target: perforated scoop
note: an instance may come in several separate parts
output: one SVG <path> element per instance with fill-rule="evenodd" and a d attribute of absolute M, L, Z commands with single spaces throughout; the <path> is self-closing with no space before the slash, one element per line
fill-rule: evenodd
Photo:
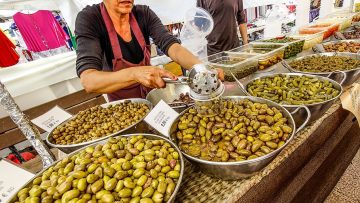
<path fill-rule="evenodd" d="M 190 89 L 191 89 L 190 93 L 190 97 L 191 97 L 195 100 L 206 100 L 211 99 L 220 95 L 224 92 L 224 86 L 218 78 L 218 75 L 216 71 L 209 68 L 202 64 L 196 64 L 190 71 L 188 80 Z"/>
<path fill-rule="evenodd" d="M 203 64 L 197 64 L 192 67 L 189 73 L 189 77 L 180 77 L 176 80 L 172 80 L 168 78 L 163 78 L 166 83 L 179 84 L 185 84 L 189 85 L 190 89 L 190 97 L 195 100 L 208 100 L 220 96 L 224 91 L 224 86 L 220 80 L 218 79 L 218 75 L 216 71 L 211 69 L 207 67 Z"/>

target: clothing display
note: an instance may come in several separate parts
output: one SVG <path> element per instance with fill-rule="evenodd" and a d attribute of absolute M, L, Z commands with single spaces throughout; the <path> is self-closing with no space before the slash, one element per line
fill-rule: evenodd
<path fill-rule="evenodd" d="M 62 47 L 67 45 L 66 43 L 69 37 L 62 28 L 50 11 L 44 10 L 40 10 L 32 14 L 26 14 L 18 12 L 13 17 L 14 20 L 27 46 L 28 50 L 35 52 L 39 52 L 57 48 Z"/>
<path fill-rule="evenodd" d="M 4 31 L 0 30 L 0 67 L 8 67 L 17 64 L 19 60 L 19 56 L 16 52 L 15 50 L 15 46 L 8 38 L 3 32 Z"/>

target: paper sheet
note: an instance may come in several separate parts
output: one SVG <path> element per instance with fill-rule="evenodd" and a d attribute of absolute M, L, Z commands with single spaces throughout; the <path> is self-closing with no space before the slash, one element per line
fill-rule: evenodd
<path fill-rule="evenodd" d="M 35 176 L 31 173 L 4 160 L 0 160 L 0 203 L 4 203 L 9 201 L 12 196 L 27 182 L 32 178 Z"/>
<path fill-rule="evenodd" d="M 343 108 L 353 113 L 357 119 L 360 126 L 360 85 L 359 83 L 355 83 L 353 86 L 343 93 L 341 97 L 340 97 L 342 105 Z"/>

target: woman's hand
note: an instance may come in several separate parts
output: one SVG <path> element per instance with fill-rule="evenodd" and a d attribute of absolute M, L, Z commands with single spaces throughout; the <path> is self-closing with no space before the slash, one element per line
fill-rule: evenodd
<path fill-rule="evenodd" d="M 223 69 L 219 68 L 215 68 L 215 70 L 216 70 L 218 74 L 218 78 L 222 81 L 224 81 L 224 73 Z"/>
<path fill-rule="evenodd" d="M 138 67 L 134 68 L 133 73 L 133 78 L 139 83 L 147 87 L 154 88 L 163 88 L 167 85 L 166 84 L 162 78 L 168 78 L 174 80 L 178 79 L 177 78 L 174 74 L 166 70 L 153 66 L 145 66 L 141 67 Z"/>

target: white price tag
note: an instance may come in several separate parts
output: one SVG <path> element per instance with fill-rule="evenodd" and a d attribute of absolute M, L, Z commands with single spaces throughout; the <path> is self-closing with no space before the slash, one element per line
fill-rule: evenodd
<path fill-rule="evenodd" d="M 56 106 L 44 114 L 32 120 L 31 121 L 37 126 L 48 132 L 51 132 L 53 129 L 66 120 L 72 117 L 73 116 L 61 108 L 57 106 Z"/>
<path fill-rule="evenodd" d="M 31 173 L 12 164 L 4 160 L 0 160 L 0 203 L 2 203 L 10 201 L 12 196 L 27 182 L 32 178 L 35 176 Z"/>
<path fill-rule="evenodd" d="M 148 124 L 157 130 L 157 131 L 166 136 L 169 137 L 169 130 L 172 124 L 179 114 L 174 110 L 167 104 L 162 100 L 161 100 L 144 119 Z"/>

